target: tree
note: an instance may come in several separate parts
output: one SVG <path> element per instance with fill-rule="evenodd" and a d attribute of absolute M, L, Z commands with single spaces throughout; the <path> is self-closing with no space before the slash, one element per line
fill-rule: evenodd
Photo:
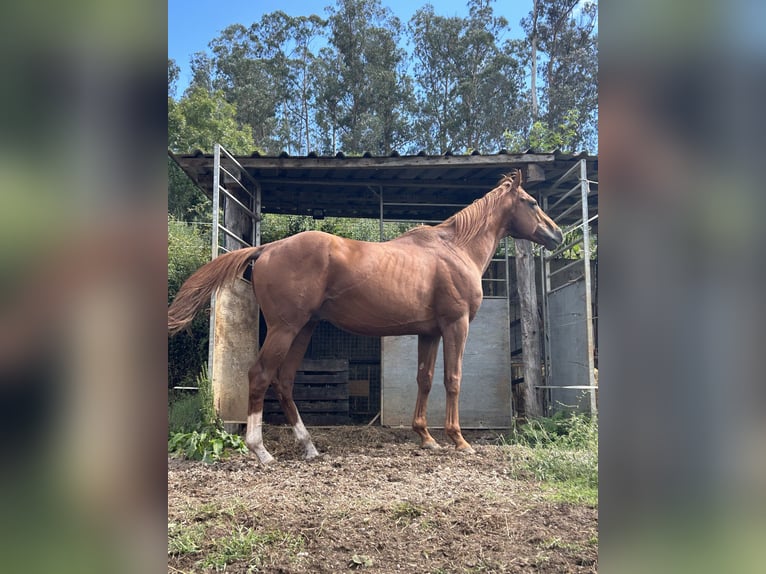
<path fill-rule="evenodd" d="M 189 89 L 181 100 L 169 107 L 169 148 L 174 152 L 189 153 L 196 149 L 211 153 L 216 142 L 224 145 L 231 153 L 251 154 L 254 146 L 250 131 L 239 126 L 236 118 L 237 114 L 236 107 L 225 99 L 223 92 L 219 91 L 209 93 L 203 87 L 195 86 Z"/>
<path fill-rule="evenodd" d="M 180 73 L 180 69 L 175 60 L 168 58 L 168 97 L 171 98 L 175 96 L 176 90 L 176 86 Z"/>
<path fill-rule="evenodd" d="M 168 302 L 169 304 L 186 279 L 197 269 L 210 259 L 210 239 L 200 232 L 198 228 L 177 220 L 169 214 L 168 219 Z M 200 314 L 191 325 L 191 335 L 170 338 L 168 342 L 168 387 L 185 384 L 193 385 L 194 379 L 207 359 L 208 324 L 204 314 Z"/>
<path fill-rule="evenodd" d="M 462 20 L 456 17 L 448 18 L 435 15 L 433 5 L 427 4 L 414 14 L 409 23 L 409 31 L 414 47 L 413 53 L 416 64 L 414 68 L 415 83 L 418 93 L 418 110 L 415 125 L 416 139 L 422 148 L 434 152 L 442 153 L 454 148 L 454 139 L 457 132 L 457 121 L 458 113 L 455 95 L 460 78 L 454 45 L 455 38 L 459 37 L 463 26 Z"/>
<path fill-rule="evenodd" d="M 337 103 L 336 114 L 342 147 L 347 153 L 360 153 L 366 150 L 376 154 L 386 154 L 392 151 L 394 144 L 408 140 L 408 117 L 412 100 L 403 65 L 405 54 L 398 46 L 401 30 L 401 23 L 388 8 L 381 8 L 380 0 L 337 0 L 336 6 L 329 8 L 330 44 L 337 56 L 334 60 L 338 70 Z"/>
<path fill-rule="evenodd" d="M 180 100 L 176 101 L 169 94 L 168 101 L 168 149 L 177 153 L 188 153 L 198 149 L 208 153 L 213 152 L 213 143 L 220 143 L 233 153 L 251 153 L 254 147 L 249 129 L 243 129 L 236 122 L 236 107 L 225 101 L 222 92 L 207 92 L 204 87 L 191 85 Z M 168 158 L 168 213 L 183 221 L 210 220 L 211 202 L 189 179 L 180 169 L 172 159 Z M 177 65 L 170 59 L 168 63 L 169 90 L 173 89 L 177 73 Z"/>
<path fill-rule="evenodd" d="M 272 153 L 279 153 L 279 146 L 273 144 L 277 126 L 276 107 L 282 96 L 282 85 L 275 84 L 267 63 L 261 56 L 265 48 L 258 35 L 257 27 L 248 29 L 240 23 L 226 27 L 219 36 L 210 42 L 214 64 L 214 74 L 213 87 L 222 91 L 225 100 L 236 108 L 236 120 L 242 125 L 248 126 L 251 131 L 251 136 L 256 146 Z"/>
<path fill-rule="evenodd" d="M 564 138 L 562 148 L 573 151 L 584 146 L 594 148 L 596 139 L 597 107 L 597 36 L 594 31 L 597 17 L 597 6 L 595 2 L 580 3 L 576 0 L 535 0 L 530 16 L 522 21 L 529 43 L 539 49 L 543 64 L 544 87 L 541 91 L 540 120 L 545 129 L 555 132 L 562 126 L 574 126 L 574 130 Z M 534 78 L 537 74 L 537 58 L 530 60 Z"/>
<path fill-rule="evenodd" d="M 441 152 L 447 151 L 496 150 L 504 144 L 504 131 L 522 129 L 527 122 L 525 101 L 524 74 L 519 43 L 500 40 L 509 27 L 505 18 L 494 18 L 490 0 L 469 0 L 469 18 L 447 18 L 435 15 L 433 7 L 429 4 L 415 13 L 409 25 L 417 65 L 414 73 L 418 92 L 419 109 L 416 124 L 417 142 L 432 151 Z"/>

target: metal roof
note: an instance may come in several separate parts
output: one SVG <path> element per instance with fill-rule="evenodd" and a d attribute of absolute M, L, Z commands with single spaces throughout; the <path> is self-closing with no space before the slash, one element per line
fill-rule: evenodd
<path fill-rule="evenodd" d="M 256 152 L 249 156 L 234 157 L 261 186 L 263 213 L 312 215 L 314 209 L 323 209 L 326 216 L 377 218 L 381 216 L 381 196 L 386 219 L 416 220 L 443 220 L 492 189 L 503 175 L 521 167 L 524 177 L 524 189 L 539 197 L 546 194 L 557 180 L 580 159 L 587 159 L 589 179 L 597 180 L 598 157 L 586 153 L 568 154 L 556 150 L 548 153 L 530 152 L 514 154 L 502 150 L 496 154 L 482 155 L 476 152 L 470 155 L 428 155 L 424 154 L 401 156 L 395 152 L 389 156 L 373 156 L 368 153 L 357 157 L 315 155 L 292 157 L 284 153 L 279 156 L 262 156 Z M 197 152 L 190 154 L 170 154 L 187 175 L 208 195 L 212 197 L 214 155 Z M 593 195 L 593 214 L 597 209 L 597 193 Z M 568 207 L 568 202 L 563 202 L 557 211 L 562 211 Z"/>

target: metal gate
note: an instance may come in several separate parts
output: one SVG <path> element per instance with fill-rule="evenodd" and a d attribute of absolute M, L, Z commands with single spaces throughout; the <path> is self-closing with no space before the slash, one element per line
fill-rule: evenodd
<path fill-rule="evenodd" d="M 550 253 L 541 252 L 543 281 L 542 298 L 545 342 L 545 384 L 539 387 L 546 392 L 546 414 L 550 415 L 559 410 L 572 410 L 597 414 L 597 384 L 594 372 L 594 354 L 595 348 L 593 302 L 592 258 L 595 248 L 590 226 L 598 219 L 598 214 L 589 212 L 589 199 L 597 196 L 597 182 L 588 178 L 587 163 L 584 158 L 566 172 L 543 198 L 543 209 L 558 223 L 574 213 L 578 214 L 578 220 L 562 229 L 565 238 L 562 246 Z M 559 213 L 555 212 L 569 197 L 578 197 L 576 201 Z"/>
<path fill-rule="evenodd" d="M 248 371 L 258 353 L 258 307 L 249 281 L 241 279 L 211 297 L 210 339 L 208 363 L 216 411 L 225 423 L 245 422 L 247 418 L 248 398 Z M 212 259 L 223 253 L 246 247 L 260 245 L 261 197 L 259 185 L 232 155 L 219 144 L 214 144 Z"/>

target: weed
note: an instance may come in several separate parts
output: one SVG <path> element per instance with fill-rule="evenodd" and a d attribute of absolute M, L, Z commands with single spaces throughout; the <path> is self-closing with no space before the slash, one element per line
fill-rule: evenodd
<path fill-rule="evenodd" d="M 531 421 L 522 426 L 516 426 L 506 442 L 522 446 L 521 455 L 522 463 L 513 473 L 518 477 L 530 474 L 544 483 L 551 499 L 563 502 L 598 506 L 598 422 L 583 415 L 558 415 L 548 419 L 540 419 Z"/>
<path fill-rule="evenodd" d="M 354 554 L 349 562 L 349 568 L 354 569 L 359 569 L 372 566 L 374 562 L 373 559 L 365 555 Z"/>
<path fill-rule="evenodd" d="M 226 458 L 226 448 L 243 454 L 247 453 L 247 448 L 241 436 L 231 434 L 220 428 L 208 427 L 198 431 L 174 433 L 168 441 L 168 451 L 171 455 L 184 457 L 189 459 L 198 460 L 208 463 Z"/>
<path fill-rule="evenodd" d="M 406 519 L 412 519 L 420 516 L 423 514 L 423 510 L 407 501 L 403 501 L 395 505 L 392 511 L 393 518 L 397 520 Z"/>
<path fill-rule="evenodd" d="M 194 554 L 200 551 L 205 533 L 205 527 L 201 524 L 193 524 L 189 525 L 170 522 L 168 525 L 168 554 L 178 555 L 189 554 Z"/>
<path fill-rule="evenodd" d="M 211 384 L 207 372 L 205 367 L 197 377 L 198 395 L 176 400 L 169 409 L 169 429 L 168 452 L 172 455 L 210 463 L 225 458 L 226 448 L 246 455 L 248 451 L 246 445 L 240 436 L 226 432 L 213 407 Z"/>
<path fill-rule="evenodd" d="M 566 542 L 557 537 L 553 537 L 542 541 L 539 546 L 542 548 L 547 550 L 556 549 L 564 550 L 576 553 L 582 552 L 583 549 L 581 545 L 574 543 Z"/>
<path fill-rule="evenodd" d="M 231 534 L 214 540 L 213 548 L 199 564 L 204 568 L 225 569 L 231 563 L 244 561 L 249 568 L 257 568 L 269 563 L 268 556 L 272 548 L 282 558 L 287 557 L 292 560 L 303 547 L 305 542 L 301 537 L 279 531 L 274 531 L 263 533 L 256 532 L 251 528 L 245 528 L 241 526 Z"/>

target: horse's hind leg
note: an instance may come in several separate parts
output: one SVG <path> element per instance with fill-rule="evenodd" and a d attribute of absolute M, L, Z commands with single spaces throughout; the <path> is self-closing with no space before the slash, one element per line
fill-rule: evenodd
<path fill-rule="evenodd" d="M 278 370 L 285 358 L 295 338 L 295 332 L 291 330 L 282 330 L 274 329 L 267 334 L 266 340 L 255 363 L 249 370 L 249 401 L 246 437 L 245 441 L 248 447 L 258 458 L 263 465 L 272 462 L 273 458 L 263 445 L 262 432 L 263 406 L 265 393 L 272 381 L 276 378 Z"/>
<path fill-rule="evenodd" d="M 432 385 L 435 363 L 438 351 L 440 336 L 428 336 L 420 335 L 418 339 L 418 371 L 417 376 L 418 392 L 416 405 L 411 428 L 421 437 L 421 447 L 427 449 L 436 449 L 440 448 L 438 444 L 429 433 L 426 420 L 427 402 Z"/>
<path fill-rule="evenodd" d="M 297 441 L 303 445 L 306 459 L 311 460 L 319 455 L 301 418 L 293 399 L 293 388 L 295 375 L 305 353 L 317 322 L 313 321 L 306 324 L 295 339 L 284 361 L 280 367 L 277 375 L 276 390 L 283 410 L 288 421 L 292 426 Z"/>

